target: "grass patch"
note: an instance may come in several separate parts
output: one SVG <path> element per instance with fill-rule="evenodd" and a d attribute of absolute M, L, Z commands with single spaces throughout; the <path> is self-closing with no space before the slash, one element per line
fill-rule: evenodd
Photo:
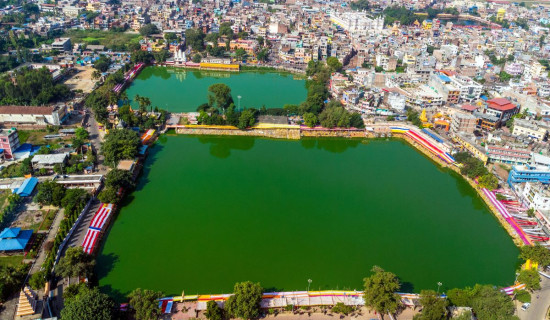
<path fill-rule="evenodd" d="M 0 267 L 12 266 L 16 266 L 22 263 L 24 256 L 22 255 L 15 255 L 13 256 L 4 256 L 0 257 Z"/>
<path fill-rule="evenodd" d="M 21 144 L 25 143 L 28 139 L 30 135 L 30 131 L 24 130 L 18 130 L 18 134 L 19 140 Z"/>
<path fill-rule="evenodd" d="M 48 230 L 52 224 L 56 214 L 57 210 L 48 210 L 47 213 L 44 209 L 43 211 L 44 215 L 44 219 L 42 224 L 39 229 L 40 230 Z"/>
<path fill-rule="evenodd" d="M 117 50 L 127 50 L 130 44 L 137 44 L 142 37 L 138 34 L 112 31 L 92 30 L 69 30 L 63 35 L 72 39 L 71 42 L 74 43 L 101 44 L 110 49 Z"/>

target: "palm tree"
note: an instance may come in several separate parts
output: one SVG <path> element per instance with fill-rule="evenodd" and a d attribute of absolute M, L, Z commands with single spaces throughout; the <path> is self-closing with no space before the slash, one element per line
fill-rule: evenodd
<path fill-rule="evenodd" d="M 97 70 L 96 70 L 91 74 L 93 75 L 91 75 L 93 79 L 99 79 L 101 77 L 101 73 Z"/>

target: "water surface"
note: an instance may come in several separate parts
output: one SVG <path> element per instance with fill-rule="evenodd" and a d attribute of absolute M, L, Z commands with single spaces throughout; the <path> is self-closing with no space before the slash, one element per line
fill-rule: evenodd
<path fill-rule="evenodd" d="M 437 289 L 437 282 L 443 282 L 442 290 L 482 283 L 509 285 L 513 282 L 518 252 L 511 239 L 467 182 L 451 171 L 441 169 L 402 141 L 369 141 L 336 139 L 285 141 L 239 137 L 213 137 L 163 136 L 152 149 L 136 191 L 132 194 L 114 222 L 99 255 L 97 269 L 102 289 L 118 297 L 138 287 L 163 291 L 167 294 L 223 293 L 230 292 L 235 282 L 247 280 L 260 282 L 265 288 L 281 290 L 305 290 L 308 279 L 312 279 L 311 289 L 361 289 L 363 280 L 374 264 L 398 274 L 404 284 L 402 291 L 417 292 L 423 289 Z"/>
<path fill-rule="evenodd" d="M 153 105 L 171 112 L 188 112 L 195 111 L 199 105 L 208 101 L 208 86 L 217 83 L 225 83 L 232 89 L 232 95 L 236 106 L 238 106 L 238 96 L 241 96 L 241 107 L 270 108 L 281 108 L 286 104 L 299 104 L 305 100 L 307 93 L 305 86 L 305 80 L 288 73 L 270 72 L 244 72 L 236 73 L 216 71 L 201 71 L 189 69 L 157 67 L 146 67 L 138 76 L 126 91 L 129 98 L 133 99 L 137 95 L 149 97 Z"/>

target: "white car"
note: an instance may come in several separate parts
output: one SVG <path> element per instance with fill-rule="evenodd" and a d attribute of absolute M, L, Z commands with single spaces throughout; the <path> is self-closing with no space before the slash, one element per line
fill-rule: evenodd
<path fill-rule="evenodd" d="M 531 303 L 527 302 L 525 303 L 521 306 L 521 308 L 524 312 L 525 311 L 530 307 Z"/>

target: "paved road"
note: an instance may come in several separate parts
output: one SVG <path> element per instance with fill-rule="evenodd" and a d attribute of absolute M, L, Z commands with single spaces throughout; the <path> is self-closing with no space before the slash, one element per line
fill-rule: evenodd
<path fill-rule="evenodd" d="M 518 303 L 517 313 L 521 320 L 545 320 L 546 313 L 550 305 L 550 279 L 541 276 L 542 280 L 541 285 L 541 290 L 540 290 L 532 294 L 532 303 L 530 308 L 526 311 L 522 311 L 520 308 L 521 304 Z"/>
<path fill-rule="evenodd" d="M 86 129 L 88 130 L 89 134 L 89 138 L 93 146 L 93 147 L 97 154 L 97 166 L 99 171 L 102 172 L 106 170 L 103 166 L 104 157 L 100 153 L 101 147 L 101 143 L 103 139 L 103 134 L 104 133 L 100 132 L 98 124 L 93 115 L 92 111 L 88 110 L 88 116 L 85 125 L 88 125 Z"/>

